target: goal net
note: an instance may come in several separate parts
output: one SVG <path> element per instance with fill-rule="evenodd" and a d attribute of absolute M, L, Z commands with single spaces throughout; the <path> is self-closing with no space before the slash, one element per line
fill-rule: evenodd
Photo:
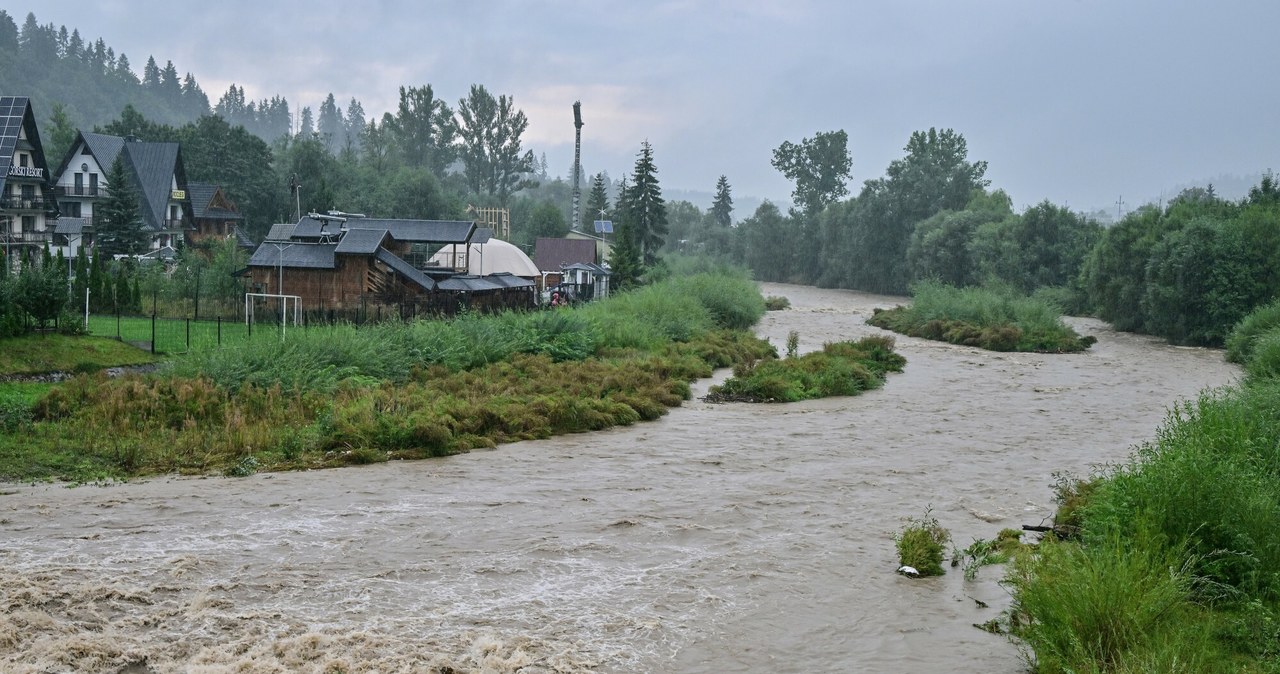
<path fill-rule="evenodd" d="M 245 323 L 251 325 L 260 320 L 274 323 L 278 321 L 282 327 L 291 321 L 295 327 L 299 325 L 301 316 L 301 296 L 266 293 L 245 293 Z M 262 318 L 256 319 L 259 314 Z"/>

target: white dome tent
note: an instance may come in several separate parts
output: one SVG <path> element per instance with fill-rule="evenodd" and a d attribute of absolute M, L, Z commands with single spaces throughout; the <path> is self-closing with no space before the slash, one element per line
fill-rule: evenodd
<path fill-rule="evenodd" d="M 485 276 L 497 273 L 509 273 L 515 276 L 531 279 L 539 276 L 539 269 L 528 256 L 516 246 L 506 241 L 490 238 L 484 243 L 469 243 L 469 257 L 463 257 L 467 254 L 459 247 L 456 256 L 459 264 L 468 259 L 467 273 L 478 276 Z M 455 259 L 454 246 L 447 246 L 431 257 L 431 264 L 453 268 Z"/>

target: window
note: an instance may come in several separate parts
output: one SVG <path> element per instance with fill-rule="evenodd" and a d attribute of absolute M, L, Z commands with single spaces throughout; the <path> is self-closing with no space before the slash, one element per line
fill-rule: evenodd
<path fill-rule="evenodd" d="M 64 213 L 67 217 L 72 217 L 77 218 L 82 217 L 82 203 L 77 201 L 78 202 L 64 202 L 62 206 Z"/>
<path fill-rule="evenodd" d="M 36 220 L 35 216 L 25 215 L 27 216 L 22 216 L 22 232 L 35 232 L 35 226 Z"/>
<path fill-rule="evenodd" d="M 96 196 L 98 193 L 98 174 L 92 172 L 89 176 L 89 196 Z"/>
<path fill-rule="evenodd" d="M 74 175 L 74 194 L 78 195 L 82 195 L 83 193 L 84 174 L 77 171 Z"/>
<path fill-rule="evenodd" d="M 29 167 L 29 155 L 24 153 L 20 153 L 19 156 L 20 167 Z"/>

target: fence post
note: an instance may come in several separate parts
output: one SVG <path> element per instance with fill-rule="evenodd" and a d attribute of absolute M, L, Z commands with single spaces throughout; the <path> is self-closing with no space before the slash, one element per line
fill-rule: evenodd
<path fill-rule="evenodd" d="M 221 344 L 221 319 L 220 315 L 217 319 L 217 344 L 220 348 Z"/>
<path fill-rule="evenodd" d="M 156 313 L 153 312 L 151 323 L 151 353 L 154 354 L 156 353 Z M 117 315 L 117 318 L 119 322 L 119 315 Z"/>
<path fill-rule="evenodd" d="M 116 336 L 117 340 L 122 340 L 121 323 L 121 318 L 119 313 L 116 314 L 117 323 L 116 328 L 117 326 L 117 334 Z"/>
<path fill-rule="evenodd" d="M 185 323 L 186 333 L 186 347 L 187 351 L 190 351 L 190 334 L 191 318 L 187 318 Z"/>

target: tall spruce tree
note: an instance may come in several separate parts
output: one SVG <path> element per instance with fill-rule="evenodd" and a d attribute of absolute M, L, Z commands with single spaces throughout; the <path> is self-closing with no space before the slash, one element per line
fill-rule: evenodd
<path fill-rule="evenodd" d="M 732 217 L 733 203 L 730 186 L 725 175 L 720 175 L 716 185 L 716 192 L 710 212 L 714 223 L 725 228 L 730 227 L 732 223 Z"/>
<path fill-rule="evenodd" d="M 97 208 L 95 237 L 96 243 L 95 256 L 104 256 L 108 259 L 117 254 L 131 255 L 145 252 L 149 237 L 142 227 L 137 196 L 128 178 L 123 161 L 123 151 L 115 159 L 107 176 L 108 193 Z"/>
<path fill-rule="evenodd" d="M 644 269 L 641 252 L 634 235 L 634 230 L 630 224 L 630 201 L 631 189 L 624 177 L 620 186 L 614 208 L 615 238 L 609 259 L 612 289 L 624 291 L 640 285 Z"/>
<path fill-rule="evenodd" d="M 585 204 L 584 221 L 589 220 L 594 221 L 608 218 L 609 205 L 604 173 L 599 173 L 594 176 Z"/>
<path fill-rule="evenodd" d="M 626 222 L 645 266 L 651 266 L 657 262 L 657 251 L 663 246 L 668 230 L 665 203 L 661 194 L 651 145 L 646 139 L 637 158 L 630 186 L 626 191 Z"/>

